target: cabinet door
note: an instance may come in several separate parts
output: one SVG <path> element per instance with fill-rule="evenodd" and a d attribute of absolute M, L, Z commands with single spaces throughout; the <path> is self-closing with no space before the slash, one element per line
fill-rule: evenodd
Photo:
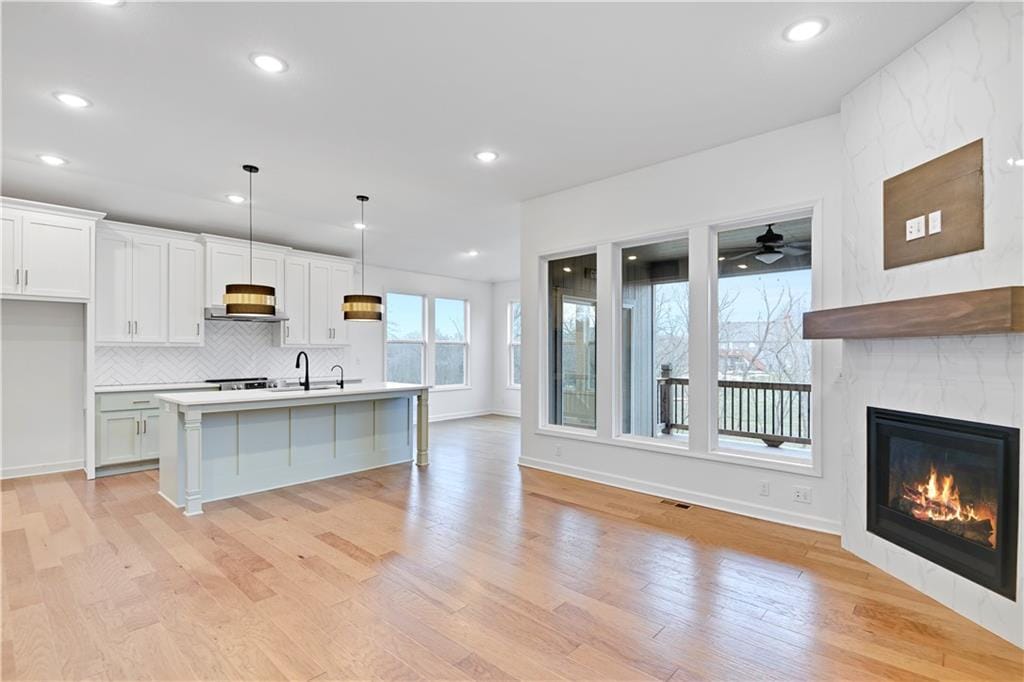
<path fill-rule="evenodd" d="M 1 293 L 8 294 L 20 293 L 22 281 L 21 272 L 22 263 L 21 234 L 24 215 L 17 211 L 5 209 L 0 217 L 0 256 L 2 260 L 0 264 L 0 279 L 2 279 Z"/>
<path fill-rule="evenodd" d="M 87 220 L 42 214 L 26 213 L 22 231 L 22 293 L 29 295 L 68 298 L 89 298 L 91 289 L 92 223 Z"/>
<path fill-rule="evenodd" d="M 275 287 L 276 297 L 280 298 L 283 294 L 284 285 L 284 258 L 281 253 L 264 250 L 257 247 L 253 250 L 252 259 L 253 283 Z"/>
<path fill-rule="evenodd" d="M 131 290 L 130 286 L 131 248 L 131 236 L 116 231 L 100 227 L 97 232 L 96 247 L 96 343 L 128 343 L 131 339 Z"/>
<path fill-rule="evenodd" d="M 141 426 L 141 432 L 139 438 L 139 452 L 138 459 L 144 460 L 158 458 L 160 454 L 159 439 L 159 425 L 160 409 L 153 409 L 139 411 L 139 419 Z"/>
<path fill-rule="evenodd" d="M 336 345 L 345 345 L 348 341 L 348 323 L 344 319 L 342 308 L 343 299 L 346 294 L 352 293 L 352 281 L 353 269 L 351 265 L 347 264 L 333 264 L 331 268 L 330 307 L 332 333 L 331 344 Z"/>
<path fill-rule="evenodd" d="M 308 306 L 310 261 L 302 259 L 288 259 L 285 264 L 283 310 L 289 318 L 288 322 L 283 322 L 282 337 L 282 345 L 307 345 L 309 341 Z"/>
<path fill-rule="evenodd" d="M 97 454 L 97 465 L 103 465 L 137 461 L 139 452 L 139 443 L 141 432 L 140 413 L 136 411 L 124 411 L 118 412 L 100 413 L 99 419 L 100 425 L 100 448 Z"/>
<path fill-rule="evenodd" d="M 132 341 L 136 343 L 162 343 L 167 341 L 167 308 L 168 304 L 167 285 L 167 260 L 168 240 L 135 235 L 132 240 L 132 274 L 131 278 L 132 316 Z"/>
<path fill-rule="evenodd" d="M 223 297 L 225 290 L 225 285 L 231 283 L 249 283 L 249 258 L 248 249 L 242 249 L 232 245 L 210 244 L 207 248 L 207 269 L 208 273 L 207 284 L 207 305 L 216 306 L 223 305 Z"/>
<path fill-rule="evenodd" d="M 169 244 L 168 341 L 173 344 L 198 345 L 203 342 L 203 298 L 204 284 L 203 251 L 198 243 L 186 241 L 171 240 Z"/>
<path fill-rule="evenodd" d="M 331 344 L 330 331 L 333 320 L 329 307 L 330 293 L 331 267 L 329 263 L 316 261 L 311 261 L 309 281 L 309 343 L 316 345 L 327 345 Z"/>

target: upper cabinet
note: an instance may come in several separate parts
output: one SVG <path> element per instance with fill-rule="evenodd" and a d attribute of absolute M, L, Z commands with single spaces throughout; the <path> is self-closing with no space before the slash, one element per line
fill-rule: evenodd
<path fill-rule="evenodd" d="M 350 261 L 314 254 L 307 256 L 296 254 L 288 258 L 286 265 L 284 311 L 290 319 L 283 323 L 279 337 L 281 345 L 338 346 L 348 344 L 347 324 L 343 319 L 341 308 L 344 295 L 351 292 L 353 267 Z"/>
<path fill-rule="evenodd" d="M 203 253 L 201 245 L 190 236 L 170 231 L 108 222 L 97 228 L 96 251 L 96 343 L 102 345 L 138 344 L 143 345 L 200 345 L 203 340 Z"/>
<path fill-rule="evenodd" d="M 207 273 L 206 306 L 222 306 L 226 284 L 251 283 L 275 287 L 277 300 L 276 305 L 282 307 L 282 295 L 284 288 L 284 269 L 285 257 L 289 249 L 273 245 L 256 243 L 250 248 L 248 241 L 207 235 L 203 235 L 206 245 Z M 251 257 L 251 281 L 250 278 L 250 255 Z"/>
<path fill-rule="evenodd" d="M 5 298 L 88 301 L 92 295 L 92 272 L 93 236 L 95 223 L 103 214 L 23 201 L 4 199 L 0 213 L 0 267 L 2 267 L 0 291 Z"/>

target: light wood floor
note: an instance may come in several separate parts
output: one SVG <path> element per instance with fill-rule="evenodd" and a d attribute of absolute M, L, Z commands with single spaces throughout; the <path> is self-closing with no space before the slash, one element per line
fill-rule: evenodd
<path fill-rule="evenodd" d="M 204 516 L 187 519 L 155 495 L 155 471 L 86 482 L 79 473 L 6 481 L 2 485 L 3 536 L 2 673 L 3 679 L 315 679 L 344 678 L 714 680 L 1023 679 L 1022 652 L 839 549 L 837 538 L 695 507 L 683 510 L 653 498 L 515 466 L 519 423 L 495 416 L 432 426 L 432 463 L 427 470 L 398 466 L 208 505 Z"/>

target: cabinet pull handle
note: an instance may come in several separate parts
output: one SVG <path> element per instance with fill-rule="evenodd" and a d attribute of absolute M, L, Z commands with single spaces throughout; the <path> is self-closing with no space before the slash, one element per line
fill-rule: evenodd
<path fill-rule="evenodd" d="M 136 420 L 136 434 L 138 435 L 140 432 L 140 424 L 138 420 Z"/>
<path fill-rule="evenodd" d="M 148 404 L 150 401 L 147 399 L 143 400 L 136 400 L 132 401 L 134 405 L 135 404 Z"/>
<path fill-rule="evenodd" d="M 16 285 L 20 284 L 20 269 L 16 269 Z"/>
<path fill-rule="evenodd" d="M 196 336 L 198 337 L 200 334 L 200 323 L 197 322 L 196 325 Z"/>
<path fill-rule="evenodd" d="M 129 320 L 127 324 L 128 326 L 127 332 L 130 336 L 132 333 L 132 322 Z"/>
<path fill-rule="evenodd" d="M 134 334 L 138 335 L 138 322 L 136 321 L 134 321 Z"/>
<path fill-rule="evenodd" d="M 28 286 L 29 282 L 29 272 L 27 268 L 25 270 L 24 286 Z"/>
<path fill-rule="evenodd" d="M 285 324 L 285 337 L 288 338 L 290 337 L 290 328 L 288 324 Z"/>
<path fill-rule="evenodd" d="M 143 420 L 142 423 L 142 431 L 144 435 L 147 431 L 147 421 Z"/>

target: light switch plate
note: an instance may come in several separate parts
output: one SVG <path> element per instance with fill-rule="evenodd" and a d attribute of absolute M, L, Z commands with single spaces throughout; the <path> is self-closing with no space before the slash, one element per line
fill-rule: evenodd
<path fill-rule="evenodd" d="M 909 241 L 926 236 L 925 227 L 925 216 L 919 216 L 906 221 L 906 240 Z"/>
<path fill-rule="evenodd" d="M 935 234 L 942 232 L 942 226 L 941 221 L 942 215 L 941 210 L 929 213 L 928 218 L 928 235 Z"/>

